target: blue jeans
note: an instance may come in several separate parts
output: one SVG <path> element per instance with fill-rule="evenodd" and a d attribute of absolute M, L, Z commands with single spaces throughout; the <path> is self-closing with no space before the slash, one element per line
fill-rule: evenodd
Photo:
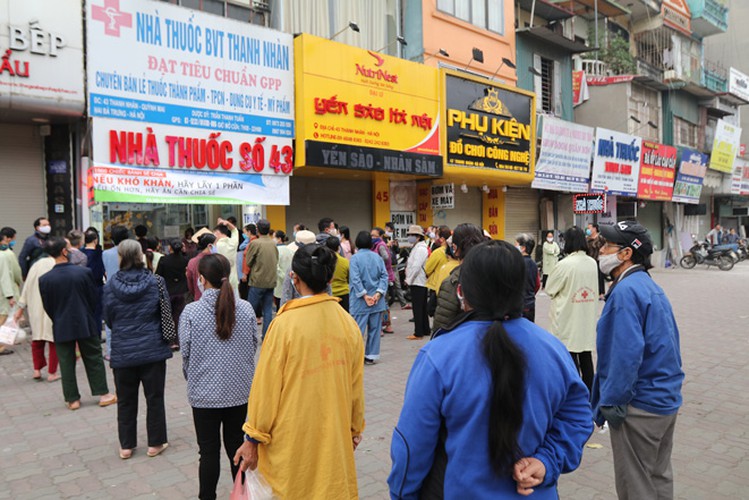
<path fill-rule="evenodd" d="M 262 336 L 263 340 L 273 317 L 273 288 L 266 288 L 250 287 L 248 299 L 254 310 L 256 315 L 259 316 L 262 314 L 263 323 Z"/>
<path fill-rule="evenodd" d="M 353 316 L 359 327 L 364 339 L 365 347 L 365 358 L 376 360 L 380 358 L 380 337 L 382 328 L 383 316 L 383 311 L 366 314 L 357 314 Z"/>

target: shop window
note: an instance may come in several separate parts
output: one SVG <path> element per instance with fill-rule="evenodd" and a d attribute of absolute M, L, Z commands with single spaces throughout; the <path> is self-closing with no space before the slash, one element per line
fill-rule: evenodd
<path fill-rule="evenodd" d="M 537 111 L 557 116 L 562 116 L 561 101 L 561 79 L 559 62 L 552 59 L 546 58 L 534 53 L 534 67 L 541 73 L 540 76 L 534 76 L 534 90 L 537 96 L 536 103 Z"/>
<path fill-rule="evenodd" d="M 699 148 L 698 141 L 698 126 L 678 117 L 674 117 L 674 142 L 676 145 L 694 148 Z"/>
<path fill-rule="evenodd" d="M 504 34 L 503 18 L 504 0 L 437 0 L 437 6 L 438 10 L 445 13 L 472 24 L 477 27 L 489 30 L 500 34 Z"/>
<path fill-rule="evenodd" d="M 629 120 L 629 133 L 635 135 L 654 141 L 660 141 L 660 118 L 661 114 L 660 95 L 658 92 L 633 83 L 630 92 L 630 97 L 628 103 L 628 116 L 636 118 L 637 120 Z"/>

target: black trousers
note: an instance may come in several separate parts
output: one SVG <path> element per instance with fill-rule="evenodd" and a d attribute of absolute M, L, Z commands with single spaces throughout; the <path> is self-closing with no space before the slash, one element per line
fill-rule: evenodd
<path fill-rule="evenodd" d="M 418 337 L 429 336 L 430 334 L 429 320 L 427 312 L 427 305 L 428 289 L 423 286 L 412 285 L 410 288 L 411 294 L 415 327 L 415 331 L 414 335 Z"/>
<path fill-rule="evenodd" d="M 340 304 L 343 309 L 347 312 L 349 312 L 350 298 L 350 294 L 346 294 L 338 297 L 340 300 L 339 304 Z"/>
<path fill-rule="evenodd" d="M 139 387 L 142 383 L 147 406 L 147 434 L 149 447 L 158 447 L 168 442 L 167 437 L 164 395 L 166 368 L 166 360 L 143 365 L 125 368 L 117 368 L 113 370 L 118 402 L 117 406 L 118 420 L 118 432 L 121 449 L 134 449 L 137 445 L 137 423 Z"/>
<path fill-rule="evenodd" d="M 577 353 L 570 352 L 572 357 L 584 383 L 591 393 L 594 377 L 594 371 L 592 359 L 592 351 L 585 351 Z"/>
<path fill-rule="evenodd" d="M 238 285 L 238 290 L 240 297 L 243 301 L 248 299 L 249 289 L 249 281 L 248 283 L 249 277 L 248 279 L 244 281 L 240 281 Z"/>
<path fill-rule="evenodd" d="M 221 430 L 223 430 L 223 437 L 224 447 L 229 460 L 232 473 L 232 481 L 239 469 L 232 462 L 237 450 L 243 443 L 244 436 L 242 428 L 247 416 L 247 403 L 239 406 L 224 408 L 192 408 L 193 416 L 200 456 L 199 469 L 199 500 L 211 500 L 216 499 L 216 488 L 220 475 Z"/>

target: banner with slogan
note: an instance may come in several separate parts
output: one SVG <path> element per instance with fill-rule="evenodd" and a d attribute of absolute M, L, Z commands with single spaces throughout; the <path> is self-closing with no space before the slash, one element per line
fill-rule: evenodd
<path fill-rule="evenodd" d="M 698 204 L 707 168 L 708 156 L 700 152 L 689 149 L 683 149 L 681 156 L 679 170 L 677 174 L 672 197 L 672 201 L 677 202 L 693 204 Z"/>
<path fill-rule="evenodd" d="M 637 198 L 660 201 L 671 201 L 673 193 L 677 155 L 677 151 L 675 147 L 644 140 L 642 143 L 641 164 L 638 187 Z"/>
<path fill-rule="evenodd" d="M 739 158 L 735 163 L 734 170 L 731 181 L 731 194 L 743 196 L 749 195 L 749 162 Z"/>
<path fill-rule="evenodd" d="M 616 195 L 629 196 L 637 196 L 640 170 L 642 138 L 619 132 L 598 127 L 596 131 L 596 136 L 591 185 L 590 191 L 598 191 Z"/>
<path fill-rule="evenodd" d="M 741 128 L 730 124 L 720 118 L 717 122 L 709 166 L 709 168 L 715 170 L 726 173 L 732 173 L 734 162 L 739 150 L 741 134 Z"/>
<path fill-rule="evenodd" d="M 475 77 L 443 69 L 445 98 L 445 144 L 446 164 L 452 166 L 482 168 L 520 174 L 532 174 L 535 160 L 535 94 L 512 87 L 508 87 L 483 78 Z"/>
<path fill-rule="evenodd" d="M 593 149 L 594 129 L 548 116 L 544 116 L 542 128 L 541 149 L 536 166 L 532 188 L 571 192 L 587 192 L 590 179 L 590 163 Z"/>
<path fill-rule="evenodd" d="M 391 214 L 391 221 L 394 227 L 394 238 L 402 242 L 407 241 L 407 233 L 410 226 L 416 224 L 416 212 L 410 211 L 393 211 Z"/>
<path fill-rule="evenodd" d="M 93 166 L 117 166 L 196 170 L 286 176 L 293 170 L 294 103 L 292 35 L 262 27 L 150 0 L 86 0 L 87 38 L 87 81 L 90 115 L 93 119 Z"/>
<path fill-rule="evenodd" d="M 386 172 L 438 177 L 442 175 L 439 135 L 439 82 L 437 69 L 395 57 L 339 43 L 307 34 L 295 38 L 297 143 L 296 166 L 314 166 Z"/>
<path fill-rule="evenodd" d="M 108 166 L 109 167 L 95 166 L 89 170 L 89 178 L 96 202 L 166 203 L 235 204 L 246 204 L 248 199 L 257 204 L 289 205 L 289 176 L 265 175 L 252 175 L 224 172 L 203 172 L 199 171 L 158 169 L 138 167 Z"/>

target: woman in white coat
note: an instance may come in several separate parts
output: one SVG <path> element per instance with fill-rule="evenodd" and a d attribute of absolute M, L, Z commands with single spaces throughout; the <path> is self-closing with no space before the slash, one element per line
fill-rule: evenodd
<path fill-rule="evenodd" d="M 542 287 L 545 288 L 549 276 L 553 271 L 555 269 L 558 262 L 561 251 L 559 246 L 554 239 L 554 230 L 550 230 L 546 232 L 544 239 L 545 240 L 542 246 Z"/>
<path fill-rule="evenodd" d="M 37 380 L 41 380 L 41 369 L 46 366 L 48 370 L 47 381 L 52 382 L 59 379 L 58 364 L 53 335 L 53 323 L 44 310 L 39 289 L 39 278 L 55 266 L 55 259 L 51 257 L 46 257 L 37 261 L 31 268 L 27 276 L 25 284 L 18 302 L 19 307 L 16 312 L 14 318 L 17 322 L 22 318 L 24 308 L 28 310 L 28 317 L 32 332 L 31 340 L 32 356 L 34 369 L 33 378 Z M 45 344 L 49 346 L 49 361 L 45 357 Z"/>
<path fill-rule="evenodd" d="M 564 237 L 565 244 L 564 251 L 567 256 L 557 263 L 546 284 L 546 292 L 552 300 L 550 309 L 551 331 L 567 348 L 573 358 L 584 383 L 591 390 L 594 376 L 592 352 L 596 345 L 596 324 L 598 313 L 598 269 L 597 262 L 586 254 L 587 246 L 584 232 L 579 227 L 572 227 L 565 232 Z"/>

